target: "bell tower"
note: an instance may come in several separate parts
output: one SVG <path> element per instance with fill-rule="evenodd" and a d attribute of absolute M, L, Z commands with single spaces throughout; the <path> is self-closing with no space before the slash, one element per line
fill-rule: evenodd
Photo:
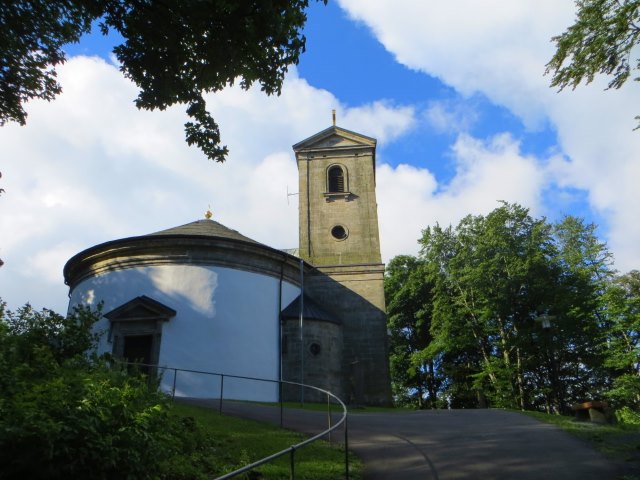
<path fill-rule="evenodd" d="M 387 405 L 391 402 L 384 292 L 384 265 L 381 260 L 376 197 L 375 191 L 376 181 L 375 168 L 376 140 L 336 126 L 334 121 L 334 125 L 293 146 L 299 171 L 299 256 L 314 267 L 304 279 L 304 288 L 313 300 L 332 313 L 342 326 L 343 345 L 341 370 L 343 390 L 349 403 Z"/>
<path fill-rule="evenodd" d="M 316 266 L 354 264 L 380 264 L 381 260 L 375 188 L 375 156 L 376 140 L 338 127 L 333 126 L 293 146 L 296 156 L 299 172 L 299 247 L 301 257 Z"/>

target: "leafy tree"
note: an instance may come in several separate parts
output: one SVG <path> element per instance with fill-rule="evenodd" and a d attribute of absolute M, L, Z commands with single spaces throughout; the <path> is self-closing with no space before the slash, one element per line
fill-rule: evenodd
<path fill-rule="evenodd" d="M 602 398 L 607 388 L 608 379 L 603 367 L 605 351 L 601 340 L 608 335 L 609 323 L 604 315 L 605 303 L 604 293 L 613 277 L 612 256 L 605 244 L 597 238 L 595 224 L 587 224 L 581 219 L 568 216 L 554 226 L 554 238 L 558 253 L 555 260 L 561 272 L 555 306 L 558 316 L 553 322 L 553 333 L 558 340 L 557 363 L 556 373 L 562 385 L 562 395 L 566 398 L 578 399 L 585 398 Z"/>
<path fill-rule="evenodd" d="M 305 23 L 308 0 L 174 0 L 152 1 L 96 0 L 34 1 L 8 0 L 0 4 L 0 126 L 8 121 L 27 122 L 23 103 L 34 98 L 51 100 L 62 91 L 57 82 L 55 68 L 65 61 L 63 45 L 77 42 L 98 20 L 101 33 L 106 34 L 111 30 L 120 34 L 125 41 L 113 49 L 123 74 L 141 89 L 135 101 L 138 108 L 163 110 L 174 104 L 185 104 L 191 121 L 185 123 L 186 143 L 197 145 L 211 160 L 224 161 L 228 148 L 221 146 L 218 125 L 207 110 L 203 94 L 218 91 L 238 81 L 245 90 L 257 81 L 267 94 L 279 94 L 288 65 L 296 64 L 305 47 L 305 38 L 300 32 Z"/>
<path fill-rule="evenodd" d="M 388 328 L 391 334 L 390 345 L 390 366 L 392 373 L 392 386 L 397 402 L 415 404 L 420 408 L 428 407 L 435 408 L 440 381 L 436 375 L 436 359 L 423 354 L 432 340 L 430 332 L 432 303 L 431 294 L 432 285 L 425 278 L 424 263 L 413 256 L 398 256 L 391 260 L 387 268 L 385 279 L 385 291 L 388 319 Z"/>
<path fill-rule="evenodd" d="M 478 350 L 478 337 L 473 328 L 469 328 L 472 320 L 466 313 L 466 306 L 460 300 L 460 289 L 456 282 L 450 281 L 449 266 L 463 247 L 452 227 L 442 228 L 438 225 L 423 230 L 421 257 L 425 260 L 430 280 L 433 284 L 433 303 L 431 325 L 432 341 L 422 353 L 426 358 L 439 358 L 440 375 L 444 377 L 442 394 L 453 408 L 465 407 L 486 406 L 486 399 L 483 386 L 473 380 L 473 376 L 481 369 L 482 357 Z"/>
<path fill-rule="evenodd" d="M 96 339 L 92 329 L 98 314 L 81 308 L 65 318 L 49 310 L 35 311 L 28 305 L 15 312 L 8 311 L 0 300 L 0 462 L 3 479 L 61 480 L 78 478 L 117 479 L 165 479 L 209 478 L 210 464 L 199 453 L 214 448 L 212 440 L 199 433 L 196 425 L 181 421 L 170 414 L 169 402 L 145 376 L 131 374 L 124 369 L 109 368 L 106 357 L 99 358 L 89 353 Z"/>
<path fill-rule="evenodd" d="M 452 353 L 464 345 L 464 356 L 477 362 L 474 366 L 467 361 L 474 388 L 478 393 L 480 404 L 486 396 L 493 405 L 524 408 L 528 401 L 528 388 L 524 373 L 531 344 L 531 315 L 537 305 L 551 302 L 553 273 L 546 260 L 553 253 L 550 246 L 550 230 L 544 221 L 535 220 L 530 217 L 527 210 L 519 206 L 505 204 L 486 216 L 465 217 L 455 229 L 444 231 L 439 227 L 426 231 L 421 241 L 424 255 L 441 265 L 438 309 L 434 311 L 435 328 L 438 333 L 440 346 Z M 451 239 L 445 243 L 438 238 L 444 234 Z M 442 244 L 448 244 L 449 251 L 442 251 Z"/>
<path fill-rule="evenodd" d="M 618 89 L 628 80 L 632 71 L 640 70 L 640 58 L 632 58 L 632 51 L 640 39 L 640 0 L 576 0 L 577 16 L 575 23 L 566 30 L 563 34 L 553 37 L 557 50 L 547 66 L 546 73 L 552 73 L 551 85 L 563 89 L 567 87 L 576 88 L 581 82 L 590 83 L 598 73 L 613 76 L 607 87 Z M 634 80 L 639 81 L 640 77 L 636 76 Z"/>
<path fill-rule="evenodd" d="M 640 271 L 634 270 L 624 275 L 617 277 L 610 284 L 605 295 L 606 299 L 607 317 L 609 321 L 607 335 L 602 338 L 605 352 L 605 365 L 613 370 L 613 381 L 608 394 L 617 405 L 628 407 L 640 413 Z"/>
<path fill-rule="evenodd" d="M 420 392 L 421 373 L 427 371 L 435 381 L 427 398 L 437 397 L 439 406 L 448 398 L 453 407 L 496 406 L 568 412 L 571 403 L 606 398 L 628 409 L 627 417 L 636 419 L 639 407 L 640 375 L 639 321 L 640 275 L 636 272 L 615 278 L 610 254 L 605 244 L 596 237 L 596 226 L 569 216 L 554 224 L 530 216 L 528 210 L 518 205 L 504 204 L 485 216 L 467 216 L 455 227 L 430 226 L 423 231 L 419 258 L 400 256 L 390 262 L 385 285 L 392 339 L 391 363 L 396 391 Z"/>
<path fill-rule="evenodd" d="M 0 261 L 0 266 L 1 268 L 4 264 L 4 263 L 1 258 Z M 5 192 L 3 188 L 0 188 L 0 195 Z M 2 173 L 0 171 L 0 178 L 2 177 Z"/>

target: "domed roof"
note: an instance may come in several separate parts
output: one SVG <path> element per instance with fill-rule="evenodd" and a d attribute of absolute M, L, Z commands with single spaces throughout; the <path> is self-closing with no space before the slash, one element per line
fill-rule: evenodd
<path fill-rule="evenodd" d="M 203 219 L 186 224 L 149 234 L 113 240 L 94 246 L 80 252 L 67 261 L 63 270 L 65 283 L 72 288 L 87 277 L 98 275 L 109 271 L 148 266 L 173 264 L 216 265 L 256 272 L 279 277 L 282 273 L 283 263 L 287 265 L 283 275 L 291 281 L 297 283 L 299 259 L 290 254 L 273 248 L 256 241 L 211 219 Z"/>
<path fill-rule="evenodd" d="M 226 239 L 230 239 L 237 240 L 259 244 L 260 243 L 241 234 L 235 230 L 233 230 L 211 219 L 202 219 L 183 225 L 145 235 L 145 237 L 187 236 L 202 236 Z"/>

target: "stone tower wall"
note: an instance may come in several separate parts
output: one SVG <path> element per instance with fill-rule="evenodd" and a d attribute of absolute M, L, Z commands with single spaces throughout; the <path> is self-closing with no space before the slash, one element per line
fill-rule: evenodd
<path fill-rule="evenodd" d="M 311 385 L 330 391 L 342 399 L 346 398 L 343 381 L 342 370 L 343 346 L 342 326 L 336 323 L 305 319 L 303 328 L 304 338 L 303 349 L 300 348 L 300 324 L 298 319 L 287 319 L 282 321 L 282 376 L 283 380 Z M 318 402 L 326 402 L 326 396 L 310 389 L 305 389 L 302 395 L 299 386 L 284 385 L 283 390 L 283 400 L 288 401 L 298 401 L 303 397 L 305 401 Z M 301 375 L 301 355 L 304 355 L 303 364 L 305 374 Z"/>
<path fill-rule="evenodd" d="M 305 289 L 312 298 L 330 310 L 336 312 L 343 324 L 342 380 L 345 390 L 345 399 L 352 404 L 389 404 L 391 400 L 383 279 L 384 267 L 381 261 L 375 188 L 375 140 L 334 126 L 294 146 L 299 170 L 300 255 L 317 269 L 305 278 Z M 344 173 L 344 191 L 330 191 L 328 173 L 332 166 L 340 166 Z M 347 232 L 346 238 L 337 238 L 331 233 L 335 226 L 343 226 Z"/>
<path fill-rule="evenodd" d="M 380 251 L 372 149 L 348 148 L 332 153 L 326 151 L 307 152 L 298 159 L 300 178 L 300 248 L 301 256 L 315 265 L 351 264 L 358 263 L 381 263 Z M 343 194 L 327 192 L 327 172 L 330 166 L 339 165 L 345 172 L 345 187 L 347 191 Z M 341 225 L 346 228 L 348 235 L 344 240 L 335 239 L 330 232 L 335 225 Z"/>
<path fill-rule="evenodd" d="M 341 312 L 343 341 L 342 375 L 345 389 L 344 399 L 351 404 L 387 405 L 391 402 L 386 319 L 384 308 L 383 276 L 384 266 L 380 264 L 375 268 L 371 265 L 356 265 L 325 267 L 320 267 L 316 273 L 307 277 L 306 286 L 307 292 L 315 299 L 332 310 Z"/>

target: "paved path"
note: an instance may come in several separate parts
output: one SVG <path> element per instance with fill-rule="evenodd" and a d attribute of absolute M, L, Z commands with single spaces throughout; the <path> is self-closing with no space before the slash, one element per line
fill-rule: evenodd
<path fill-rule="evenodd" d="M 400 413 L 354 413 L 349 415 L 349 447 L 363 460 L 365 467 L 365 480 L 447 480 L 451 479 L 504 480 L 605 480 L 622 478 L 621 466 L 611 462 L 582 442 L 570 436 L 554 426 L 542 423 L 524 415 L 498 410 L 441 410 Z M 327 414 L 302 410 L 286 409 L 284 415 L 284 427 L 308 433 L 319 433 L 327 424 Z M 280 409 L 225 401 L 223 408 L 224 413 L 280 424 Z M 344 432 L 334 432 L 333 441 L 344 442 Z M 333 415 L 334 423 L 340 416 Z"/>
<path fill-rule="evenodd" d="M 618 478 L 620 469 L 599 454 L 555 427 L 517 413 L 498 410 L 454 410 L 450 411 L 423 411 L 405 414 L 389 414 L 380 416 L 365 414 L 351 416 L 352 447 L 364 460 L 367 480 L 378 480 L 395 478 L 440 480 L 451 479 L 514 479 L 525 480 L 556 479 L 597 480 Z"/>

